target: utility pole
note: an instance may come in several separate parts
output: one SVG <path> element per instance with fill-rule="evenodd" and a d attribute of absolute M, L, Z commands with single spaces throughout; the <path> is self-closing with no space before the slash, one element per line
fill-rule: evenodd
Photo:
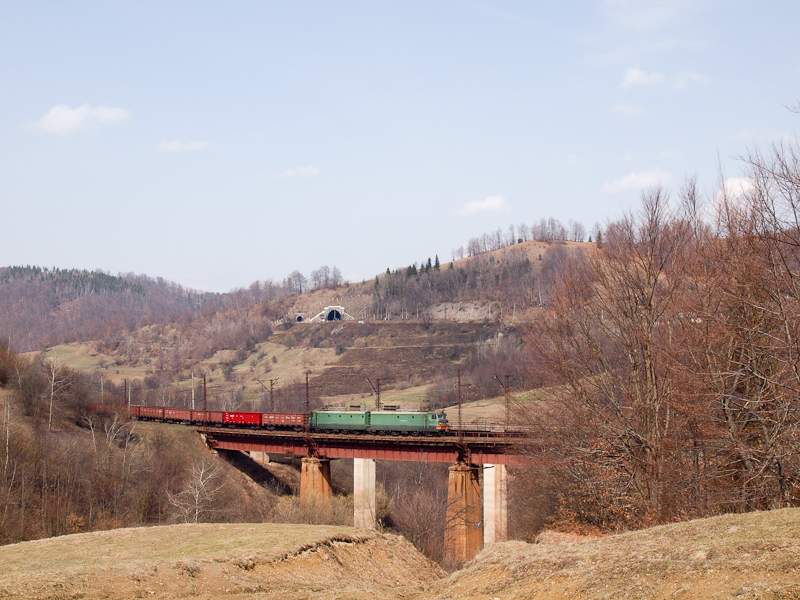
<path fill-rule="evenodd" d="M 463 439 L 462 414 L 462 399 L 461 390 L 462 386 L 461 381 L 461 372 L 459 368 L 457 371 L 457 393 L 458 415 L 458 437 Z"/>
<path fill-rule="evenodd" d="M 379 377 L 376 381 L 377 387 L 373 384 L 368 377 L 367 380 L 376 395 L 376 410 L 381 410 L 380 386 L 381 381 Z"/>
<path fill-rule="evenodd" d="M 277 377 L 276 379 L 270 379 L 269 400 L 270 398 L 270 410 L 273 411 L 275 410 L 274 398 L 273 393 L 274 395 L 274 386 L 278 381 Z"/>
<path fill-rule="evenodd" d="M 495 373 L 494 377 L 498 382 L 502 388 L 504 392 L 505 398 L 505 431 L 508 431 L 510 414 L 510 396 L 509 375 L 505 375 L 505 385 Z"/>
<path fill-rule="evenodd" d="M 261 380 L 257 379 L 256 380 L 269 394 L 269 405 L 268 409 L 271 411 L 275 410 L 273 398 L 274 386 L 280 380 L 277 378 L 269 380 L 270 385 L 268 389 L 266 386 Z"/>
<path fill-rule="evenodd" d="M 306 432 L 310 431 L 310 422 L 311 418 L 310 409 L 310 402 L 309 379 L 309 371 L 306 371 L 305 386 L 305 412 L 306 416 L 304 419 Z"/>
<path fill-rule="evenodd" d="M 310 396 L 309 375 L 309 371 L 306 371 L 305 376 L 305 411 L 307 414 L 310 413 Z"/>

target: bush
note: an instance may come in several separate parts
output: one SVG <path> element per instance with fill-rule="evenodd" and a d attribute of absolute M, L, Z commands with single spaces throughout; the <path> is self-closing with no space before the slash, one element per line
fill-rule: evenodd
<path fill-rule="evenodd" d="M 335 496 L 327 498 L 314 495 L 304 499 L 294 496 L 285 496 L 280 498 L 270 514 L 270 521 L 277 523 L 295 523 L 329 525 L 353 526 L 354 505 L 352 496 Z"/>

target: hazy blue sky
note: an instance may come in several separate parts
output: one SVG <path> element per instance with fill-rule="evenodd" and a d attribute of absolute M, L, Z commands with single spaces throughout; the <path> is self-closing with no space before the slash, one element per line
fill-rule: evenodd
<path fill-rule="evenodd" d="M 452 249 L 485 232 L 551 216 L 582 221 L 588 228 L 636 205 L 641 187 L 661 181 L 675 191 L 687 175 L 698 174 L 702 188 L 712 196 L 721 164 L 727 178 L 741 175 L 739 156 L 752 147 L 796 134 L 800 116 L 784 108 L 800 100 L 800 3 L 795 0 L 606 0 L 575 2 L 457 1 L 352 1 L 108 2 L 0 0 L 0 265 L 34 265 L 144 273 L 208 291 L 225 291 L 269 278 L 280 280 L 295 268 L 306 274 L 322 265 L 337 265 L 347 279 L 358 280 L 435 255 L 449 261 Z"/>

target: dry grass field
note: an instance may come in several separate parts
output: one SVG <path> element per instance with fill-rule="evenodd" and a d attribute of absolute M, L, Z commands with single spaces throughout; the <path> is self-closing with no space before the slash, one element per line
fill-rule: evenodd
<path fill-rule="evenodd" d="M 462 569 L 448 576 L 400 537 L 340 527 L 258 524 L 188 525 L 130 529 L 74 535 L 0 547 L 0 598 L 61 599 L 125 599 L 129 598 L 270 600 L 317 599 L 511 600 L 598 599 L 765 600 L 800 599 L 800 508 L 730 515 L 602 537 L 589 537 L 547 532 L 534 544 L 507 542 L 486 549 Z"/>
<path fill-rule="evenodd" d="M 735 515 L 729 515 L 602 537 L 591 538 L 557 533 L 544 533 L 536 544 L 509 542 L 488 548 L 463 569 L 436 583 L 425 595 L 426 600 L 474 599 L 478 600 L 530 598 L 545 600 L 560 598 L 577 598 L 592 600 L 625 598 L 698 600 L 705 599 L 771 600 L 800 598 L 800 508 Z"/>
<path fill-rule="evenodd" d="M 144 598 L 241 599 L 347 598 L 358 599 L 407 598 L 417 594 L 444 573 L 401 538 L 342 527 L 262 524 L 196 524 L 119 530 L 75 535 L 10 545 L 0 548 L 0 598 L 53 599 L 59 598 L 112 599 Z"/>

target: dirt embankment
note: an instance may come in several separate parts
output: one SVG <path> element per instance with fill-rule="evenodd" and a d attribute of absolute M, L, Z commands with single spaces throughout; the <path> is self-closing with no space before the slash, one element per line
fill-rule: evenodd
<path fill-rule="evenodd" d="M 543 534 L 538 543 L 507 542 L 486 549 L 463 569 L 437 582 L 425 594 L 426 600 L 506 599 L 533 598 L 537 600 L 572 599 L 594 600 L 623 598 L 701 600 L 711 599 L 762 600 L 800 599 L 800 508 L 723 516 L 603 537 L 591 538 L 551 533 Z"/>
<path fill-rule="evenodd" d="M 557 533 L 544 533 L 536 544 L 509 542 L 489 547 L 461 570 L 448 575 L 400 537 L 340 527 L 260 524 L 186 525 L 96 532 L 0 547 L 0 598 L 59 599 L 75 598 L 120 600 L 129 598 L 270 600 L 319 599 L 383 600 L 394 599 L 424 600 L 599 599 L 761 600 L 800 599 L 800 508 L 724 516 L 610 536 L 589 538 Z"/>
<path fill-rule="evenodd" d="M 402 538 L 340 527 L 262 524 L 210 525 L 202 524 L 130 529 L 76 535 L 11 545 L 0 548 L 0 598 L 50 599 L 71 598 L 120 600 L 134 598 L 175 599 L 287 600 L 313 598 L 343 598 L 363 600 L 417 597 L 422 590 L 445 573 Z"/>

